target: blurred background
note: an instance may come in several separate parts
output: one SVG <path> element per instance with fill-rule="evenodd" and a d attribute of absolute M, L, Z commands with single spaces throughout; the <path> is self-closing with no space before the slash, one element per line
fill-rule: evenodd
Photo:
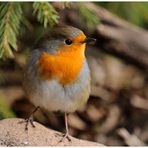
<path fill-rule="evenodd" d="M 34 107 L 29 102 L 22 88 L 23 72 L 27 59 L 34 46 L 42 36 L 56 24 L 64 24 L 73 26 L 82 29 L 87 36 L 96 38 L 97 42 L 95 45 L 87 47 L 86 54 L 91 72 L 92 81 L 91 82 L 91 92 L 89 100 L 85 109 L 83 112 L 78 112 L 69 115 L 68 119 L 71 135 L 78 138 L 102 143 L 109 146 L 143 146 L 148 144 L 148 30 L 148 2 L 97 2 L 93 3 L 87 2 L 84 3 L 80 2 L 32 2 L 34 3 L 24 2 L 10 3 L 1 2 L 0 5 L 0 119 L 15 117 L 22 118 L 27 118 Z M 34 116 L 34 119 L 48 127 L 59 131 L 63 131 L 65 130 L 63 114 L 56 114 L 52 113 L 45 116 L 42 112 L 38 111 Z"/>

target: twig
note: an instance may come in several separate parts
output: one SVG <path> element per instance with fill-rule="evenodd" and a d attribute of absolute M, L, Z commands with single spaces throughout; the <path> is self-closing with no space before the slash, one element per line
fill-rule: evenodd
<path fill-rule="evenodd" d="M 118 130 L 118 134 L 124 139 L 126 144 L 130 146 L 145 146 L 144 142 L 139 139 L 136 135 L 130 134 L 125 128 L 121 128 Z"/>

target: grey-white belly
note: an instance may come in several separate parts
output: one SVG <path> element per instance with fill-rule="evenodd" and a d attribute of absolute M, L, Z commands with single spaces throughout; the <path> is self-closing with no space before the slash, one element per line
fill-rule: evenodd
<path fill-rule="evenodd" d="M 37 77 L 39 76 L 34 75 L 33 77 L 27 76 L 24 82 L 25 85 L 24 86 L 30 100 L 35 106 L 39 106 L 49 111 L 56 111 L 69 112 L 73 112 L 82 108 L 85 104 L 86 103 L 89 96 L 90 90 L 90 76 L 88 66 L 86 62 L 85 62 L 84 66 L 79 75 L 76 81 L 70 84 L 66 85 L 62 86 L 64 85 L 59 84 L 58 80 L 42 80 Z M 28 75 L 30 75 L 29 72 Z"/>

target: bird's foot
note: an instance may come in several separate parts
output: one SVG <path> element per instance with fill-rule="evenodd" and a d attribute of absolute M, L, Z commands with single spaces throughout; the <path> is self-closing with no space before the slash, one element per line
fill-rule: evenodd
<path fill-rule="evenodd" d="M 64 141 L 65 139 L 69 139 L 68 140 L 70 143 L 72 141 L 68 132 L 66 132 L 66 133 L 62 135 L 62 138 L 59 142 L 59 143 Z"/>
<path fill-rule="evenodd" d="M 32 116 L 30 117 L 29 118 L 24 120 L 25 121 L 20 121 L 19 123 L 24 123 L 25 122 L 25 129 L 27 132 L 29 123 L 31 124 L 34 129 L 35 127 L 35 126 L 33 122 L 33 117 Z"/>
<path fill-rule="evenodd" d="M 34 129 L 35 127 L 35 126 L 33 122 L 33 114 L 41 107 L 37 106 L 30 115 L 29 118 L 24 120 L 25 121 L 21 121 L 18 123 L 24 123 L 25 122 L 26 123 L 25 128 L 26 132 L 28 129 L 28 125 L 30 121 L 30 123 Z"/>

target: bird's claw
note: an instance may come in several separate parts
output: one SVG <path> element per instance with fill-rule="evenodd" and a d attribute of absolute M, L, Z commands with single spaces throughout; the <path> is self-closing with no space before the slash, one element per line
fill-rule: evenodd
<path fill-rule="evenodd" d="M 69 139 L 68 140 L 70 143 L 72 141 L 68 132 L 66 132 L 66 133 L 62 135 L 62 139 L 58 142 L 60 143 L 64 141 L 65 139 Z"/>
<path fill-rule="evenodd" d="M 20 124 L 25 122 L 26 124 L 25 123 L 25 128 L 26 132 L 28 129 L 29 121 L 30 123 L 34 129 L 35 127 L 35 126 L 33 122 L 33 118 L 31 117 L 29 117 L 29 118 L 19 122 Z"/>

